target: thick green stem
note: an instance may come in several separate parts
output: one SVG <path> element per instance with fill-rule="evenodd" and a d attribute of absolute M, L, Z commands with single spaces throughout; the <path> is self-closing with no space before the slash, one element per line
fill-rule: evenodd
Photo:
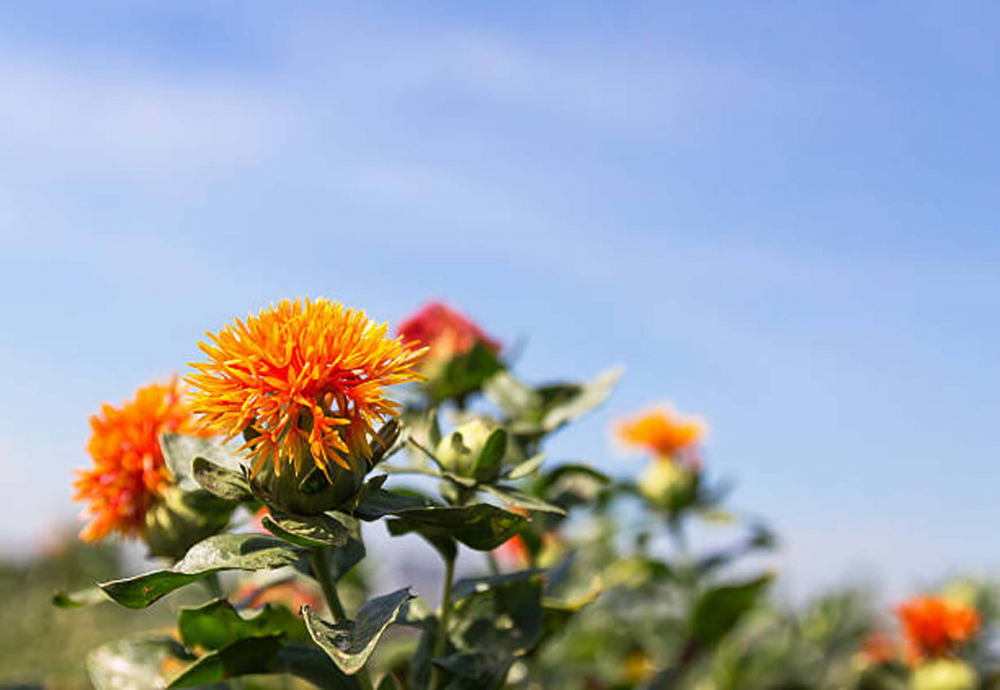
<path fill-rule="evenodd" d="M 313 572 L 322 589 L 327 604 L 335 623 L 346 621 L 347 616 L 339 597 L 335 583 L 332 579 L 326 553 L 323 548 L 314 548 L 309 556 Z M 366 668 L 361 668 L 355 676 L 362 690 L 372 690 L 373 686 Z"/>
<path fill-rule="evenodd" d="M 445 571 L 440 613 L 436 638 L 433 653 L 433 658 L 439 658 L 445 654 L 447 647 L 447 637 L 448 625 L 452 606 L 451 605 L 452 587 L 454 576 L 455 558 L 445 559 Z M 437 690 L 441 681 L 440 669 L 436 666 L 432 666 L 431 673 L 430 690 Z"/>
<path fill-rule="evenodd" d="M 202 580 L 211 597 L 216 598 L 222 598 L 223 594 L 220 579 L 217 572 L 210 573 Z"/>
<path fill-rule="evenodd" d="M 336 623 L 344 621 L 347 617 L 331 575 L 325 551 L 321 548 L 315 548 L 310 555 L 310 560 L 314 574 L 322 589 L 329 609 Z"/>

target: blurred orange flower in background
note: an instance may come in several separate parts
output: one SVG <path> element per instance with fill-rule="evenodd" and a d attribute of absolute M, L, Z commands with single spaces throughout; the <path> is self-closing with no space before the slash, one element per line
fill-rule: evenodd
<path fill-rule="evenodd" d="M 914 660 L 949 655 L 955 653 L 960 645 L 970 639 L 979 629 L 981 623 L 979 614 L 974 608 L 964 603 L 940 597 L 921 596 L 912 598 L 898 607 L 897 615 L 902 625 L 907 644 L 909 657 Z"/>
<path fill-rule="evenodd" d="M 527 567 L 530 561 L 530 555 L 526 544 L 523 538 L 520 534 L 515 534 L 493 551 L 501 561 L 505 567 L 511 570 L 519 570 Z"/>
<path fill-rule="evenodd" d="M 139 389 L 134 399 L 116 407 L 109 404 L 103 405 L 99 413 L 90 418 L 92 432 L 87 448 L 94 462 L 93 469 L 77 471 L 75 500 L 90 502 L 84 513 L 92 518 L 79 535 L 84 541 L 97 541 L 114 531 L 124 536 L 138 536 L 143 532 L 145 513 L 171 479 L 159 442 L 160 434 L 166 432 L 205 435 L 196 430 L 192 414 L 182 400 L 183 391 L 175 376 L 168 384 L 154 383 Z"/>
<path fill-rule="evenodd" d="M 260 608 L 268 604 L 277 604 L 285 606 L 297 614 L 303 605 L 307 605 L 314 609 L 322 609 L 324 605 L 324 599 L 320 590 L 299 580 L 291 580 L 267 586 L 261 586 L 250 583 L 242 585 L 233 593 L 232 598 L 240 607 L 251 608 Z"/>
<path fill-rule="evenodd" d="M 495 354 L 501 350 L 500 343 L 485 333 L 478 325 L 461 313 L 440 302 L 432 302 L 423 307 L 399 325 L 397 332 L 405 341 L 416 343 L 430 348 L 430 356 L 434 358 L 465 354 L 479 342 Z"/>
<path fill-rule="evenodd" d="M 862 644 L 860 652 L 865 661 L 874 664 L 880 664 L 889 662 L 897 657 L 897 648 L 896 643 L 892 636 L 885 632 L 881 631 L 876 631 L 869 635 Z"/>
<path fill-rule="evenodd" d="M 673 459 L 679 454 L 694 449 L 707 432 L 707 425 L 696 417 L 681 417 L 671 406 L 663 405 L 642 412 L 617 424 L 617 435 L 622 442 L 628 445 L 650 451 L 664 459 Z"/>
<path fill-rule="evenodd" d="M 373 425 L 400 414 L 400 404 L 386 397 L 385 388 L 419 379 L 416 368 L 424 352 L 417 346 L 386 336 L 387 326 L 372 322 L 363 311 L 346 308 L 341 303 L 323 299 L 287 300 L 208 335 L 214 344 L 199 343 L 210 361 L 191 364 L 199 372 L 186 378 L 197 390 L 191 405 L 207 426 L 232 439 L 249 428 L 256 434 L 242 446 L 251 454 L 254 476 L 270 461 L 277 475 L 285 463 L 299 471 L 308 455 L 329 479 L 331 462 L 351 470 L 344 456 L 369 455 Z"/>

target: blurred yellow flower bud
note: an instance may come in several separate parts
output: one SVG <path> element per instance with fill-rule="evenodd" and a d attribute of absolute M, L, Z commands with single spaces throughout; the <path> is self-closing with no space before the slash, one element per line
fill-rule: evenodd
<path fill-rule="evenodd" d="M 939 659 L 922 664 L 913 671 L 910 681 L 910 690 L 974 690 L 977 686 L 977 678 L 973 669 L 968 665 L 960 661 L 948 659 Z"/>

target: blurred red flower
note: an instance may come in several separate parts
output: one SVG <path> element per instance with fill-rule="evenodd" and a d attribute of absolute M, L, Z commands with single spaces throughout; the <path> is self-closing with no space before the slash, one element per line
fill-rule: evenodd
<path fill-rule="evenodd" d="M 500 343 L 485 333 L 478 325 L 461 313 L 440 302 L 433 302 L 426 305 L 402 322 L 397 329 L 397 333 L 404 341 L 430 347 L 430 356 L 434 358 L 464 354 L 480 343 L 494 353 L 498 353 L 501 348 Z"/>

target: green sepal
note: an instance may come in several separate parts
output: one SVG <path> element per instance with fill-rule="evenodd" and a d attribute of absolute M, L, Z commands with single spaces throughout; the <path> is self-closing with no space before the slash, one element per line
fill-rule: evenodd
<path fill-rule="evenodd" d="M 289 515 L 272 510 L 271 514 L 264 516 L 261 521 L 263 526 L 274 535 L 293 544 L 307 548 L 330 546 L 344 546 L 351 540 L 360 541 L 360 527 L 356 519 L 343 513 L 333 511 L 319 515 L 308 516 L 298 515 Z"/>
<path fill-rule="evenodd" d="M 254 496 L 251 491 L 249 481 L 243 468 L 236 470 L 219 465 L 201 456 L 196 456 L 191 463 L 192 476 L 199 486 L 213 495 L 223 499 L 239 502 L 253 500 Z"/>

